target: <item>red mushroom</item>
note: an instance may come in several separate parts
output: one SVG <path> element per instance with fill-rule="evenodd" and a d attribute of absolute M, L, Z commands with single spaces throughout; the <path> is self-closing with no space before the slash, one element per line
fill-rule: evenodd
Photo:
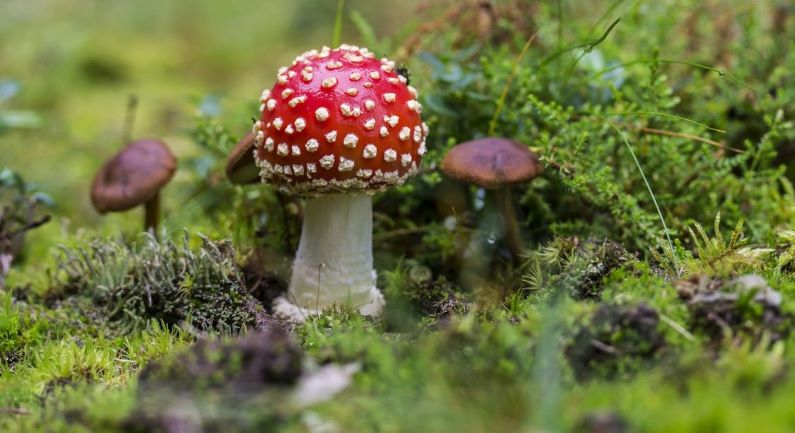
<path fill-rule="evenodd" d="M 396 70 L 394 62 L 387 59 L 379 60 L 365 48 L 343 45 L 337 49 L 313 50 L 298 56 L 291 66 L 279 69 L 275 86 L 261 94 L 261 119 L 254 124 L 256 158 L 262 180 L 271 183 L 285 193 L 308 197 L 300 244 L 295 258 L 288 297 L 277 299 L 274 309 L 277 315 L 299 320 L 307 314 L 314 314 L 331 305 L 351 302 L 364 314 L 377 315 L 383 306 L 383 298 L 375 286 L 372 259 L 372 194 L 400 184 L 417 171 L 423 155 L 428 128 L 421 120 L 422 105 L 417 101 L 417 93 Z"/>

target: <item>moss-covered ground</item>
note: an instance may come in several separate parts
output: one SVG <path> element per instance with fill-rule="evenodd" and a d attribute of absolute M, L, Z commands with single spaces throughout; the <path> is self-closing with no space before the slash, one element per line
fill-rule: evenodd
<path fill-rule="evenodd" d="M 341 11 L 343 39 L 391 57 L 409 69 L 431 131 L 422 172 L 400 188 L 374 196 L 374 258 L 387 309 L 379 320 L 364 318 L 343 304 L 297 326 L 270 317 L 271 300 L 285 290 L 300 231 L 302 202 L 264 185 L 233 186 L 223 178 L 226 154 L 250 127 L 261 89 L 271 86 L 277 68 L 303 50 L 331 45 L 337 2 L 231 2 L 10 0 L 0 4 L 0 432 L 25 432 L 790 432 L 795 430 L 795 334 L 795 191 L 791 182 L 795 141 L 795 8 L 787 2 L 718 0 L 620 1 L 439 0 L 427 2 L 348 1 Z M 116 151 L 127 135 L 164 137 L 180 160 L 177 177 L 163 192 L 164 222 L 156 235 L 140 233 L 141 210 L 101 217 L 91 210 L 87 187 L 103 159 Z M 510 187 L 524 252 L 516 256 L 504 234 L 506 218 L 490 191 L 446 179 L 438 168 L 445 153 L 457 143 L 488 136 L 509 137 L 539 154 L 545 170 L 538 179 Z M 130 93 L 136 96 L 137 108 L 126 113 Z"/>

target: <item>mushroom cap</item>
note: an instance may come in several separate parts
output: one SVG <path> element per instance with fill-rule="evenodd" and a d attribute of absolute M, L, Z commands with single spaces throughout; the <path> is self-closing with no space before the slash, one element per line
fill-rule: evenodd
<path fill-rule="evenodd" d="M 543 167 L 540 163 L 537 155 L 531 151 L 524 145 L 508 139 L 488 137 L 481 139 L 462 143 L 455 146 L 445 155 L 441 167 L 443 172 L 450 178 L 475 184 L 487 188 L 495 188 L 508 184 L 531 180 L 543 172 Z"/>
<path fill-rule="evenodd" d="M 312 196 L 326 193 L 373 192 L 399 185 L 418 170 L 425 147 L 428 129 L 421 119 L 422 105 L 418 102 L 416 89 L 407 85 L 407 78 L 397 73 L 394 62 L 384 58 L 379 60 L 366 48 L 344 45 L 336 49 L 325 48 L 306 52 L 297 57 L 290 67 L 280 68 L 275 86 L 261 94 L 261 118 L 254 126 L 257 162 L 262 180 L 273 184 L 285 193 Z"/>
<path fill-rule="evenodd" d="M 228 179 L 232 184 L 241 185 L 260 182 L 259 170 L 254 157 L 255 141 L 256 134 L 250 131 L 240 140 L 230 153 L 228 157 L 225 171 Z"/>
<path fill-rule="evenodd" d="M 91 200 L 95 209 L 102 214 L 109 212 L 122 211 L 130 209 L 144 203 L 154 197 L 164 185 L 168 183 L 175 173 L 176 167 L 176 159 L 164 142 L 153 139 L 146 139 L 133 142 L 125 147 L 104 164 L 94 179 L 91 190 Z"/>

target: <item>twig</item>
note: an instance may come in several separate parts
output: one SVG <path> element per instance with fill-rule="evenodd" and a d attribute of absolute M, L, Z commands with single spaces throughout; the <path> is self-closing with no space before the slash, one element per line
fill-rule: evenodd
<path fill-rule="evenodd" d="M 688 139 L 705 143 L 714 146 L 723 150 L 728 150 L 740 154 L 746 152 L 743 150 L 727 146 L 725 144 L 695 135 L 666 130 L 656 129 L 657 128 L 640 127 L 639 130 L 643 132 L 668 136 Z"/>
<path fill-rule="evenodd" d="M 46 215 L 41 218 L 37 220 L 30 222 L 23 226 L 13 231 L 4 234 L 0 234 L 0 239 L 10 239 L 16 236 L 25 232 L 33 229 L 45 224 L 51 220 L 51 215 Z"/>
<path fill-rule="evenodd" d="M 669 317 L 663 314 L 660 314 L 660 319 L 668 325 L 678 333 L 682 335 L 686 340 L 691 341 L 695 341 L 695 337 L 681 325 Z"/>
<path fill-rule="evenodd" d="M 422 233 L 427 231 L 429 229 L 426 227 L 413 227 L 409 228 L 396 229 L 391 231 L 381 233 L 373 236 L 374 240 L 381 241 L 390 238 Z"/>
<path fill-rule="evenodd" d="M 31 413 L 28 409 L 22 408 L 18 408 L 8 407 L 6 408 L 0 408 L 0 414 L 17 415 L 30 415 Z"/>

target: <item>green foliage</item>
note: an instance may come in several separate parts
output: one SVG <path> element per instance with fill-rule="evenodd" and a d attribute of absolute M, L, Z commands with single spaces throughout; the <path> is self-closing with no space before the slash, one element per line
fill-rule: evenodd
<path fill-rule="evenodd" d="M 21 89 L 18 82 L 0 77 L 0 135 L 11 129 L 22 129 L 37 128 L 41 126 L 42 120 L 38 114 L 32 111 L 11 110 L 3 109 L 4 105 L 18 94 Z"/>
<path fill-rule="evenodd" d="M 47 302 L 65 305 L 82 311 L 89 322 L 98 321 L 92 325 L 117 327 L 121 330 L 141 329 L 149 325 L 151 320 L 160 321 L 170 326 L 186 323 L 201 330 L 217 330 L 237 332 L 255 323 L 258 314 L 262 313 L 261 306 L 246 291 L 236 264 L 235 252 L 229 242 L 215 242 L 202 237 L 200 249 L 190 248 L 187 232 L 180 243 L 168 240 L 160 242 L 148 234 L 140 245 L 128 241 L 112 242 L 95 240 L 85 247 L 61 250 L 57 276 L 59 283 L 54 291 L 46 295 Z"/>
<path fill-rule="evenodd" d="M 529 252 L 523 266 L 526 270 L 522 278 L 526 290 L 537 296 L 549 296 L 555 292 L 565 293 L 574 299 L 582 300 L 584 299 L 597 300 L 601 299 L 602 279 L 613 271 L 636 259 L 620 245 L 610 241 L 584 240 L 573 238 L 557 238 L 536 250 Z"/>
<path fill-rule="evenodd" d="M 686 272 L 691 275 L 704 272 L 710 275 L 719 276 L 725 276 L 748 272 L 759 268 L 763 258 L 771 253 L 772 249 L 762 248 L 751 248 L 747 246 L 748 241 L 743 235 L 743 220 L 739 220 L 730 235 L 728 240 L 724 239 L 720 224 L 720 213 L 714 219 L 714 237 L 710 237 L 699 223 L 695 223 L 695 232 L 688 228 L 698 259 L 697 261 L 692 261 L 686 265 Z"/>
<path fill-rule="evenodd" d="M 223 7 L 204 1 L 158 9 L 156 24 L 147 18 L 156 2 L 143 0 L 144 4 L 92 10 L 53 4 L 46 13 L 99 22 L 114 44 L 125 41 L 125 51 L 97 45 L 100 38 L 76 29 L 65 41 L 89 41 L 87 47 L 59 52 L 55 43 L 43 51 L 24 41 L 43 25 L 29 26 L 25 9 L 0 5 L 10 15 L 1 44 L 14 70 L 31 58 L 41 74 L 19 69 L 27 91 L 7 102 L 16 87 L 0 80 L 0 102 L 40 110 L 49 122 L 38 131 L 0 128 L 2 157 L 48 183 L 63 204 L 56 212 L 87 229 L 74 237 L 66 221 L 37 242 L 37 252 L 66 237 L 71 244 L 56 254 L 56 267 L 41 253 L 13 271 L 9 289 L 0 294 L 0 430 L 12 432 L 149 431 L 163 428 L 163 406 L 181 409 L 164 417 L 201 413 L 218 422 L 206 431 L 303 431 L 307 430 L 460 432 L 595 431 L 594 420 L 607 419 L 638 432 L 789 431 L 795 421 L 792 334 L 795 258 L 795 188 L 791 185 L 795 95 L 792 10 L 772 2 L 674 0 L 669 2 L 554 2 L 451 0 L 424 3 L 409 20 L 407 5 L 347 0 L 362 43 L 409 66 L 431 131 L 422 173 L 405 185 L 375 197 L 375 259 L 388 306 L 382 322 L 361 317 L 349 306 L 335 307 L 294 328 L 306 358 L 286 362 L 289 371 L 325 363 L 356 363 L 361 369 L 346 392 L 315 408 L 273 416 L 285 401 L 281 392 L 262 398 L 235 393 L 247 377 L 250 347 L 229 336 L 188 347 L 198 330 L 213 332 L 244 331 L 265 317 L 262 308 L 247 294 L 231 243 L 204 239 L 97 240 L 97 234 L 117 234 L 123 217 L 109 217 L 99 230 L 90 227 L 98 221 L 81 200 L 98 152 L 117 140 L 112 106 L 122 83 L 140 85 L 142 95 L 159 95 L 156 112 L 144 113 L 142 131 L 167 135 L 180 155 L 180 172 L 166 197 L 169 229 L 186 227 L 230 239 L 243 256 L 253 246 L 265 259 L 251 262 L 264 273 L 287 267 L 298 234 L 301 204 L 266 187 L 233 187 L 223 180 L 224 157 L 248 126 L 258 91 L 271 83 L 275 62 L 289 61 L 292 45 L 324 45 L 331 31 L 334 2 L 299 1 L 279 6 L 292 12 L 264 27 L 260 21 L 277 10 L 266 2 Z M 540 155 L 547 171 L 532 183 L 513 186 L 517 215 L 528 254 L 516 270 L 492 230 L 493 211 L 481 189 L 444 180 L 438 166 L 450 146 L 492 132 L 526 144 Z M 3 170 L 0 198 L 18 215 L 33 194 Z M 184 141 L 175 136 L 187 115 L 171 101 L 206 93 Z M 475 294 L 461 293 L 468 272 L 484 283 Z M 152 382 L 170 380 L 189 396 L 165 392 Z M 41 160 L 22 168 L 20 155 L 34 154 Z M 259 344 L 271 341 L 251 331 L 246 337 Z M 0 119 L 20 110 L 2 105 Z M 140 402 L 154 393 L 152 413 Z M 296 376 L 278 387 L 289 392 Z M 471 250 L 485 266 L 473 266 Z M 405 29 L 384 37 L 394 25 Z M 389 20 L 373 19 L 376 9 Z M 700 225 L 715 220 L 711 231 Z"/>

